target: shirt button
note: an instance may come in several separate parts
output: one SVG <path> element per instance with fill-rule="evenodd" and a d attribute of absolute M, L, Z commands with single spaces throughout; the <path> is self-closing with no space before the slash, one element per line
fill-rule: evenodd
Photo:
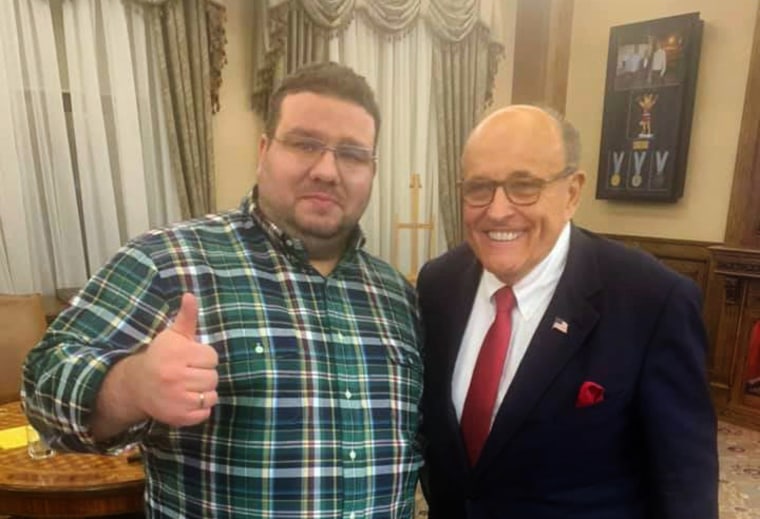
<path fill-rule="evenodd" d="M 342 341 L 343 339 L 343 334 L 340 332 L 337 333 L 337 338 Z"/>
<path fill-rule="evenodd" d="M 264 352 L 264 348 L 259 344 L 255 347 L 255 352 L 259 354 L 263 353 Z"/>
<path fill-rule="evenodd" d="M 355 519 L 356 515 L 355 512 L 351 512 L 349 515 L 349 519 Z"/>
<path fill-rule="evenodd" d="M 351 399 L 352 397 L 352 393 L 348 390 L 346 390 L 345 395 L 346 399 Z"/>
<path fill-rule="evenodd" d="M 351 450 L 349 454 L 349 456 L 351 460 L 355 460 L 356 458 L 356 452 L 353 450 Z"/>

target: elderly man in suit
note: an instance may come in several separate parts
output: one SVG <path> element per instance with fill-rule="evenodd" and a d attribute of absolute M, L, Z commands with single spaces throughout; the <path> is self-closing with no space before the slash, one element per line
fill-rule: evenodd
<path fill-rule="evenodd" d="M 570 221 L 578 205 L 585 176 L 578 168 L 579 138 L 574 127 L 551 110 L 519 105 L 501 109 L 482 121 L 469 138 L 464 151 L 461 190 L 467 242 L 425 265 L 418 278 L 420 305 L 426 329 L 426 365 L 423 410 L 426 463 L 423 484 L 432 518 L 585 519 L 717 519 L 717 469 L 716 424 L 705 375 L 706 338 L 700 310 L 700 294 L 693 282 L 665 268 L 654 259 L 576 227 Z"/>

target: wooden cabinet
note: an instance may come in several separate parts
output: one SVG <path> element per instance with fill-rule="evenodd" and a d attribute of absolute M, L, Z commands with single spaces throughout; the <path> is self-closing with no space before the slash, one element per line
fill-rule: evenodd
<path fill-rule="evenodd" d="M 708 374 L 714 403 L 719 417 L 760 430 L 760 248 L 748 247 L 734 247 L 723 244 L 634 236 L 606 235 L 630 246 L 649 252 L 672 269 L 693 279 L 701 287 L 704 297 L 704 317 L 709 341 L 708 360 Z"/>
<path fill-rule="evenodd" d="M 710 248 L 714 259 L 710 298 L 715 299 L 717 310 L 715 317 L 715 335 L 712 345 L 709 362 L 711 390 L 719 417 L 760 429 L 760 250 L 717 246 Z"/>
<path fill-rule="evenodd" d="M 709 364 L 712 393 L 719 414 L 738 423 L 760 429 L 760 4 L 756 13 L 755 29 L 734 173 L 724 245 L 709 248 L 712 255 L 707 304 L 708 329 L 712 329 Z"/>

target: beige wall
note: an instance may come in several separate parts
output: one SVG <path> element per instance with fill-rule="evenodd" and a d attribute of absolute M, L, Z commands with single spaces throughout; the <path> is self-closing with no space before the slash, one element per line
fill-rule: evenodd
<path fill-rule="evenodd" d="M 577 223 L 599 232 L 722 242 L 725 228 L 755 20 L 758 0 L 733 0 L 720 2 L 713 0 L 640 0 L 633 2 L 614 0 L 575 0 L 570 57 L 566 115 L 579 127 L 584 145 L 582 164 L 588 175 L 584 198 L 575 219 Z M 594 199 L 597 174 L 609 33 L 610 26 L 699 11 L 704 27 L 684 195 L 676 204 L 640 204 L 605 201 Z"/>
<path fill-rule="evenodd" d="M 224 0 L 227 10 L 226 34 L 227 38 L 226 51 L 228 62 L 223 70 L 223 81 L 220 91 L 220 110 L 214 117 L 213 126 L 214 148 L 216 167 L 216 203 L 219 210 L 236 207 L 244 195 L 254 183 L 257 160 L 257 147 L 263 124 L 251 107 L 251 98 L 253 70 L 253 34 L 251 27 L 253 12 L 253 3 L 249 0 Z"/>

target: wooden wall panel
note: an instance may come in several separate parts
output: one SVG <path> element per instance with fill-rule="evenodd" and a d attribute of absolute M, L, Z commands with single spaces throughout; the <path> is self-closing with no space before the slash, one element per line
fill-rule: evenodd
<path fill-rule="evenodd" d="M 727 221 L 725 240 L 727 244 L 748 248 L 760 249 L 760 4 L 756 16 L 755 31 L 745 97 L 745 102 L 740 131 L 731 197 Z"/>
<path fill-rule="evenodd" d="M 565 109 L 573 6 L 574 0 L 519 0 L 516 15 L 514 63 L 513 70 L 512 102 L 548 105 L 562 113 Z"/>
<path fill-rule="evenodd" d="M 629 236 L 608 234 L 607 237 L 624 243 L 629 246 L 648 252 L 674 270 L 693 279 L 701 289 L 704 297 L 708 290 L 708 282 L 710 267 L 710 254 L 709 247 L 716 243 L 635 236 Z"/>
<path fill-rule="evenodd" d="M 743 425 L 760 429 L 760 396 L 748 392 L 745 387 L 750 343 L 750 333 L 756 322 L 760 321 L 760 251 L 722 246 L 711 247 L 712 261 L 712 277 L 715 281 L 711 297 L 716 301 L 717 322 L 712 361 L 711 380 L 714 401 L 720 417 Z"/>

